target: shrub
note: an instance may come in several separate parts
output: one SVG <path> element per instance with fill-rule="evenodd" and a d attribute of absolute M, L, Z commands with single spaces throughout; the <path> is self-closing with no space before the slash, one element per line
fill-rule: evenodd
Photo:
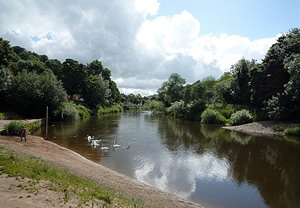
<path fill-rule="evenodd" d="M 218 112 L 214 110 L 208 109 L 204 111 L 201 116 L 201 122 L 207 124 L 225 124 L 226 120 L 225 117 Z"/>
<path fill-rule="evenodd" d="M 253 117 L 251 115 L 248 110 L 243 109 L 243 110 L 238 111 L 233 114 L 232 115 L 230 119 L 231 119 L 232 123 L 232 125 L 239 125 L 249 123 L 253 121 Z"/>
<path fill-rule="evenodd" d="M 167 112 L 168 114 L 173 116 L 177 118 L 182 118 L 184 115 L 185 110 L 185 106 L 184 101 L 180 100 L 181 101 L 176 101 L 173 103 L 172 104 L 168 109 L 167 107 Z"/>
<path fill-rule="evenodd" d="M 13 121 L 11 122 L 5 126 L 5 128 L 3 132 L 4 135 L 14 136 L 18 136 L 20 135 L 20 131 L 22 127 L 24 124 L 21 122 L 17 121 Z"/>
<path fill-rule="evenodd" d="M 109 107 L 98 106 L 97 114 L 99 115 L 103 114 L 114 113 L 118 113 L 123 111 L 123 109 L 121 105 L 117 104 L 115 105 L 113 105 Z"/>
<path fill-rule="evenodd" d="M 195 101 L 197 102 L 192 102 L 186 105 L 184 118 L 188 120 L 193 120 L 197 121 L 201 119 L 201 115 L 203 111 L 204 111 L 206 106 L 205 102 L 201 101 Z"/>
<path fill-rule="evenodd" d="M 79 104 L 75 105 L 75 106 L 79 114 L 80 118 L 85 118 L 90 117 L 90 113 L 89 109 L 84 106 L 80 104 Z"/>
<path fill-rule="evenodd" d="M 149 100 L 145 103 L 144 107 L 145 108 L 143 109 L 150 110 L 154 113 L 158 113 L 165 112 L 165 108 L 163 102 L 154 100 Z"/>
<path fill-rule="evenodd" d="M 61 108 L 57 111 L 55 113 L 56 116 L 58 116 L 60 115 L 62 120 L 78 120 L 80 118 L 79 113 L 76 107 L 76 106 L 77 105 L 72 102 L 65 102 Z"/>
<path fill-rule="evenodd" d="M 284 130 L 284 132 L 286 135 L 299 136 L 300 136 L 300 127 L 290 127 L 292 128 L 288 128 Z"/>

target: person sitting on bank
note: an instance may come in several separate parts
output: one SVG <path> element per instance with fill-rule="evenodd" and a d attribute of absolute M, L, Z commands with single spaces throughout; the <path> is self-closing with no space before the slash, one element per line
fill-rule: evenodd
<path fill-rule="evenodd" d="M 21 142 L 24 137 L 26 143 L 27 140 L 26 135 L 26 133 L 27 133 L 25 128 L 23 127 L 25 126 L 22 126 L 21 131 Z"/>

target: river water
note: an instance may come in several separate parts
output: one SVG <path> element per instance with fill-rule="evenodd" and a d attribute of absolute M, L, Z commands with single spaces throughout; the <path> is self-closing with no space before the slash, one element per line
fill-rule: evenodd
<path fill-rule="evenodd" d="M 181 121 L 161 116 L 156 116 L 148 112 L 135 113 L 131 112 L 95 117 L 79 121 L 50 123 L 49 128 L 48 139 L 53 142 L 72 150 L 95 162 L 147 184 L 185 199 L 209 207 L 286 207 L 293 208 L 300 207 L 300 144 L 294 140 L 288 141 L 280 137 L 258 137 L 223 129 L 218 126 L 202 125 L 198 122 Z M 92 148 L 87 139 L 87 135 L 93 136 L 97 139 L 101 139 L 104 146 L 109 147 L 109 150 L 101 150 L 100 146 Z M 45 127 L 35 134 L 45 137 Z M 113 148 L 113 141 L 122 146 L 119 148 Z"/>

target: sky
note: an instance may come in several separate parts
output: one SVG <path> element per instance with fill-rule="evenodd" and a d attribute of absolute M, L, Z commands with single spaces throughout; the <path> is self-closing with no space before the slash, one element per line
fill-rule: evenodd
<path fill-rule="evenodd" d="M 111 70 L 112 78 L 116 83 L 121 93 L 127 94 L 132 93 L 144 96 L 155 94 L 163 82 L 167 81 L 172 73 L 177 73 L 190 84 L 209 76 L 213 76 L 217 79 L 233 65 L 242 58 L 255 59 L 260 62 L 272 44 L 274 44 L 279 36 L 293 28 L 300 28 L 300 0 L 294 0 L 182 0 L 54 0 L 50 1 L 32 0 L 0 0 L 0 37 L 10 41 L 11 46 L 17 45 L 34 52 L 47 55 L 51 59 L 57 59 L 62 62 L 68 58 L 74 59 L 85 65 L 97 59 L 101 61 L 103 65 Z"/>

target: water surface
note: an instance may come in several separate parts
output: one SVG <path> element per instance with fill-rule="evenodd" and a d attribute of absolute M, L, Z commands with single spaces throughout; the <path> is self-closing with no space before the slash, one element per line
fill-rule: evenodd
<path fill-rule="evenodd" d="M 294 142 L 288 142 L 280 138 L 250 136 L 245 134 L 223 129 L 218 126 L 201 125 L 197 122 L 189 122 L 170 119 L 163 116 L 153 116 L 150 112 L 134 113 L 126 113 L 95 117 L 81 121 L 51 123 L 48 136 L 49 140 L 74 151 L 95 162 L 140 181 L 193 202 L 209 207 L 300 207 L 300 145 Z M 104 145 L 109 147 L 108 152 L 97 148 L 92 148 L 87 141 L 87 135 L 94 136 L 98 139 L 102 139 Z M 112 148 L 113 141 L 121 145 L 121 148 Z M 41 129 L 36 135 L 44 136 L 45 129 Z"/>

